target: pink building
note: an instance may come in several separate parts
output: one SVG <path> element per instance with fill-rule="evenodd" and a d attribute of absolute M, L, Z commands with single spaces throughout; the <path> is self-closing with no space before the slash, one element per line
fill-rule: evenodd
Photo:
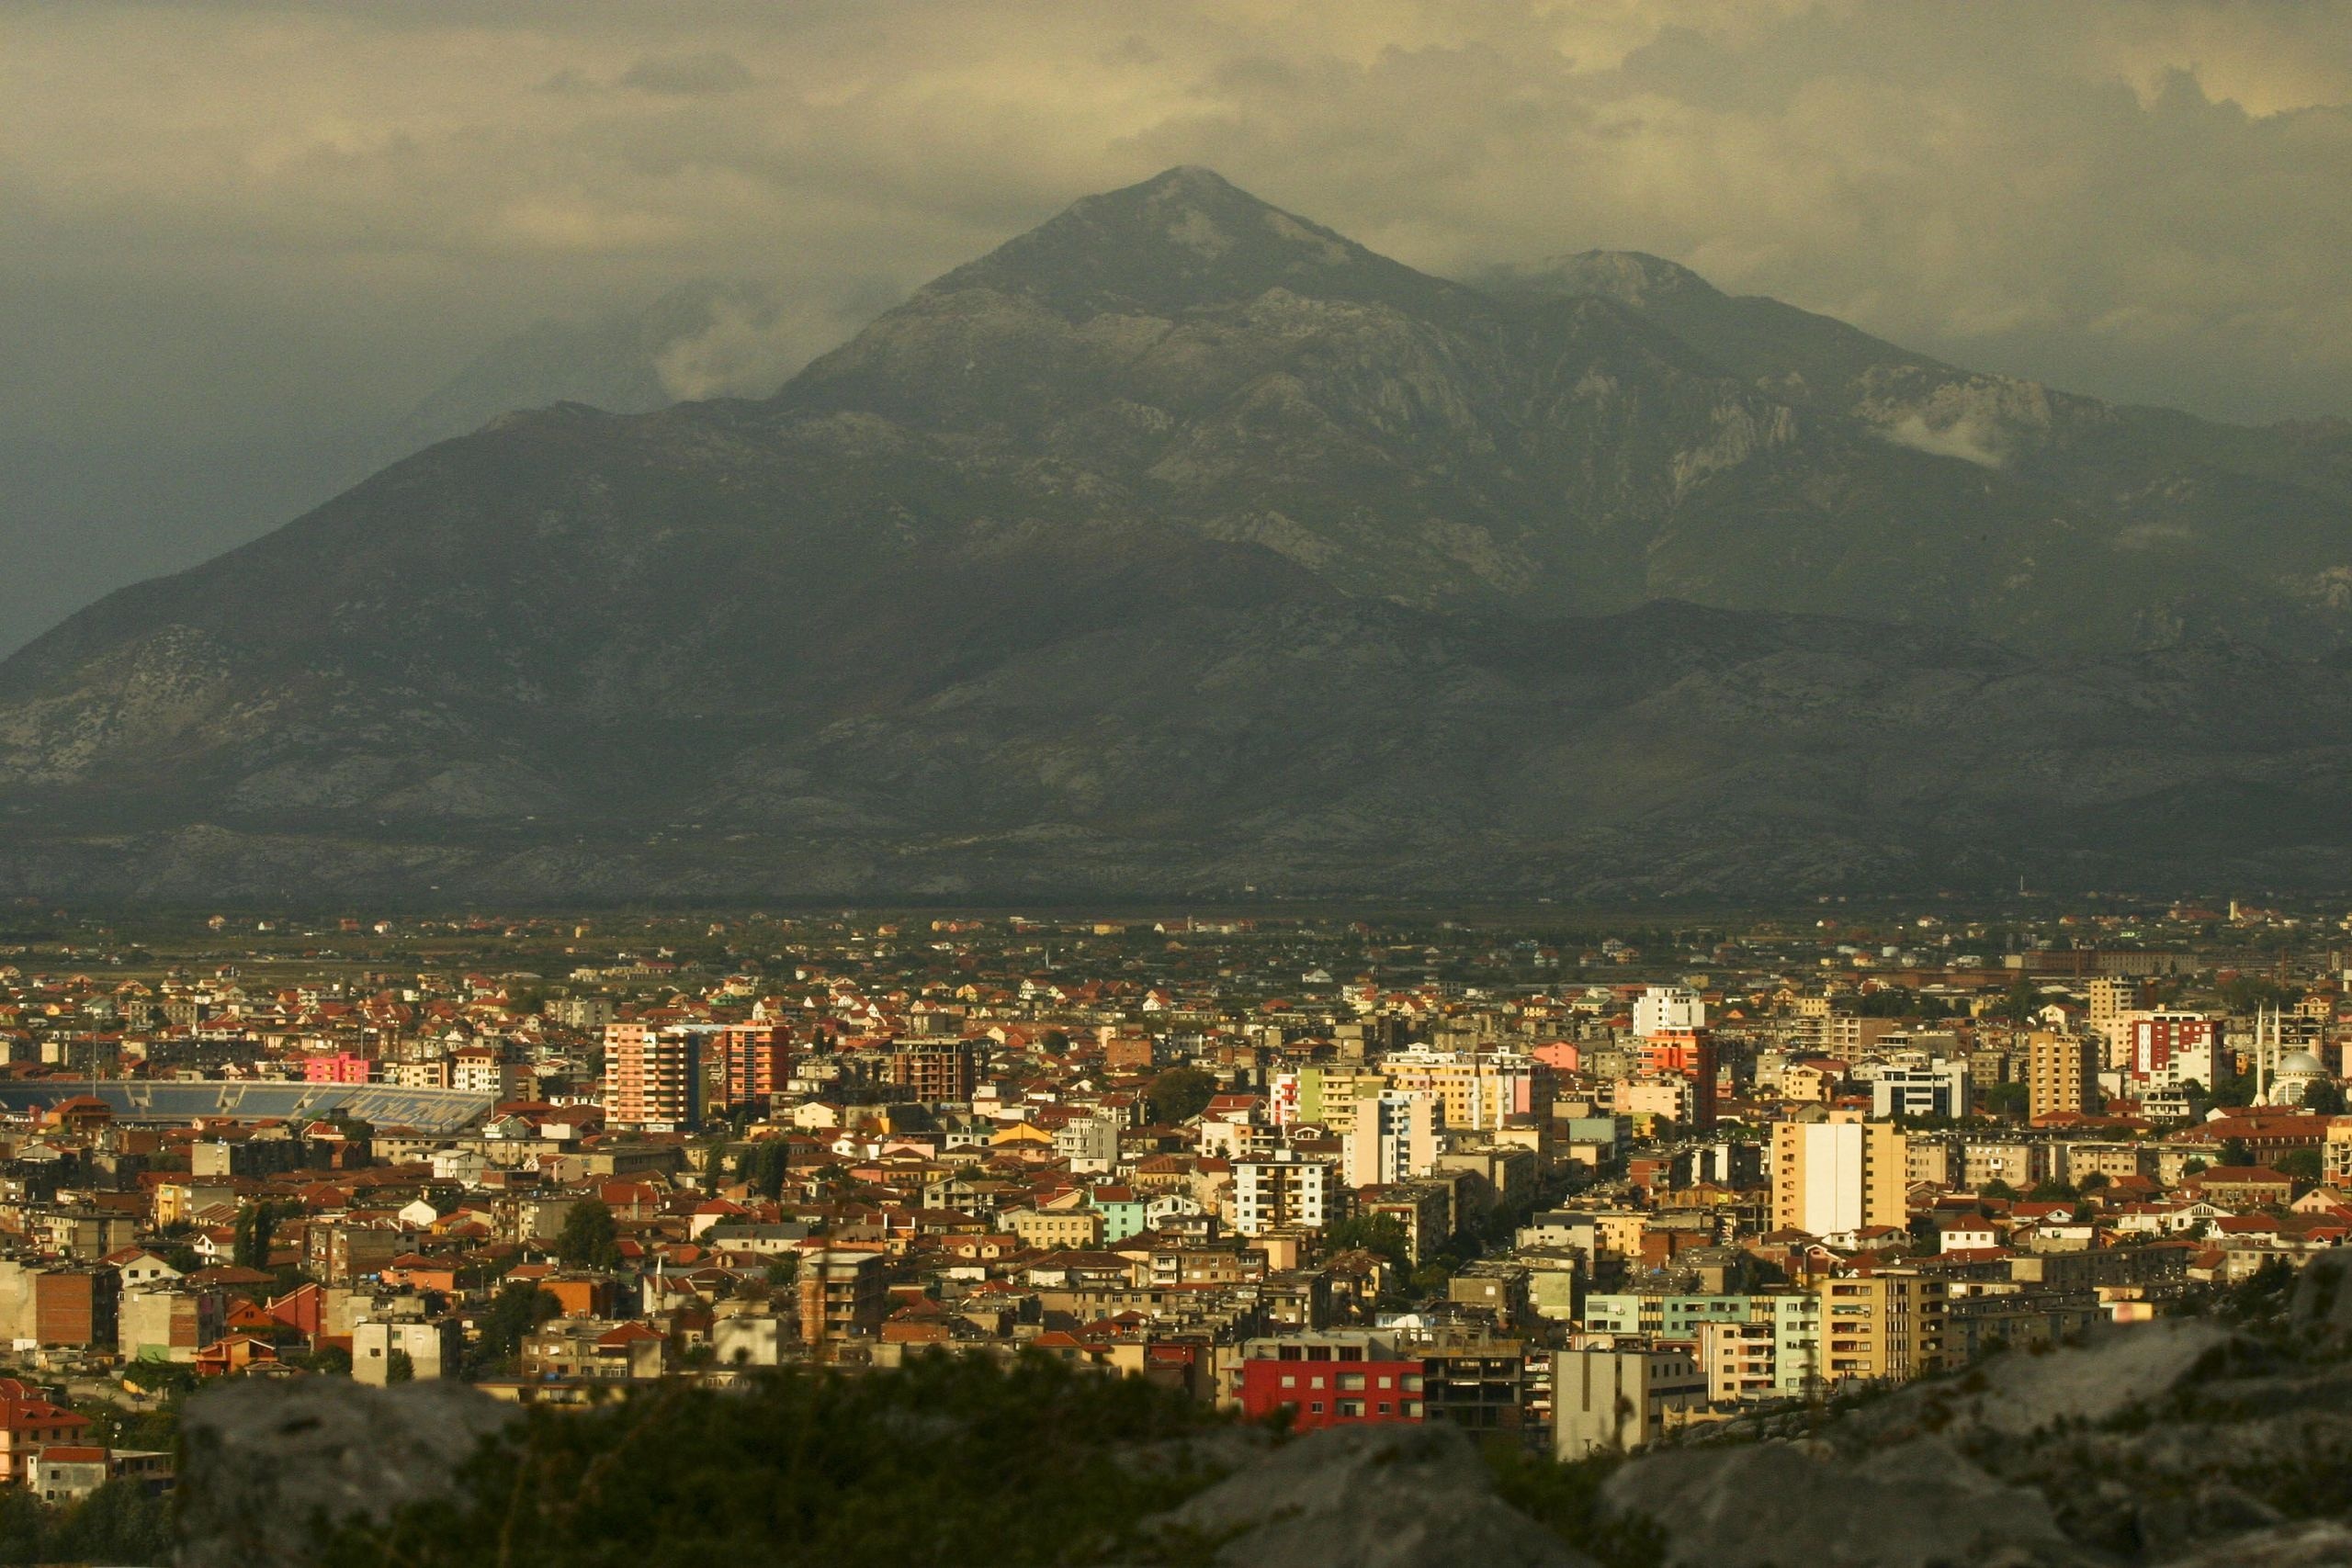
<path fill-rule="evenodd" d="M 304 1060 L 303 1077 L 305 1082 L 333 1084 L 365 1084 L 374 1081 L 375 1062 L 370 1058 L 346 1052 L 311 1055 Z"/>
<path fill-rule="evenodd" d="M 1556 1072 L 1573 1073 L 1577 1070 L 1580 1058 L 1579 1045 L 1572 1042 L 1555 1041 L 1538 1044 L 1530 1053 L 1533 1059 L 1554 1068 Z"/>

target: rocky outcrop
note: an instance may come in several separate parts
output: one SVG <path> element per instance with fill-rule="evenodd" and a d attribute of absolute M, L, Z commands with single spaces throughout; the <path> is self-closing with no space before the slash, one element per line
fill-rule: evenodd
<path fill-rule="evenodd" d="M 1502 1502 L 1495 1495 L 1493 1477 L 1464 1434 L 1452 1427 L 1394 1426 L 1329 1429 L 1288 1445 L 1250 1464 L 1146 1528 L 1181 1561 L 1191 1559 L 1185 1546 L 1208 1551 L 1219 1568 L 1446 1568 L 1471 1562 L 1485 1568 L 1594 1568 L 1593 1562 Z"/>
<path fill-rule="evenodd" d="M 301 1568 L 315 1561 L 320 1532 L 353 1520 L 383 1521 L 403 1505 L 449 1495 L 465 1462 L 519 1413 L 460 1382 L 422 1381 L 378 1390 L 339 1378 L 232 1382 L 191 1401 L 185 1419 L 178 1562 L 185 1568 Z"/>
<path fill-rule="evenodd" d="M 1796 1563 L 1833 1568 L 1934 1568 L 1945 1564 L 2011 1564 L 2020 1568 L 2086 1568 L 2096 1560 L 2064 1535 L 2046 1499 L 2032 1490 L 1998 1482 L 1939 1440 L 1921 1438 L 1858 1461 L 1847 1461 L 1826 1444 L 1774 1442 L 1739 1448 L 1664 1453 L 1630 1463 L 1611 1478 L 1602 1495 L 1609 1507 L 1652 1522 L 1664 1539 L 1668 1568 L 1763 1568 Z"/>

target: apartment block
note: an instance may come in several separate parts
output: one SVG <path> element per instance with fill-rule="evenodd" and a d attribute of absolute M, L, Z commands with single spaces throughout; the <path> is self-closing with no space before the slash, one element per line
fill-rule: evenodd
<path fill-rule="evenodd" d="M 700 1121 L 701 1078 L 699 1039 L 683 1031 L 659 1031 L 639 1022 L 616 1022 L 606 1026 L 604 1100 L 608 1126 L 670 1132 L 693 1130 Z"/>
<path fill-rule="evenodd" d="M 1825 1340 L 1824 1376 L 1832 1382 L 1852 1380 L 1903 1381 L 1943 1370 L 1948 1363 L 1948 1287 L 1946 1281 L 1908 1269 L 1886 1269 L 1871 1275 L 1824 1280 L 1815 1288 L 1821 1300 L 1821 1337 Z"/>
<path fill-rule="evenodd" d="M 1300 1156 L 1295 1150 L 1283 1149 L 1267 1156 L 1248 1157 L 1233 1161 L 1233 1219 L 1237 1231 L 1253 1237 L 1280 1227 L 1292 1226 L 1317 1229 L 1338 1215 L 1340 1202 L 1340 1175 L 1336 1162 Z"/>
<path fill-rule="evenodd" d="M 1833 1112 L 1826 1122 L 1775 1123 L 1773 1130 L 1772 1221 L 1775 1229 L 1795 1229 L 1817 1235 L 1834 1235 L 1871 1225 L 1903 1225 L 1906 1221 L 1907 1152 L 1905 1135 L 1888 1122 L 1866 1121 L 1849 1112 Z"/>
<path fill-rule="evenodd" d="M 2103 1100 L 2098 1089 L 2099 1043 L 2088 1035 L 2073 1035 L 2049 1031 L 2034 1031 L 2029 1042 L 2029 1116 L 2034 1120 L 2052 1115 L 2086 1112 L 2103 1109 Z"/>

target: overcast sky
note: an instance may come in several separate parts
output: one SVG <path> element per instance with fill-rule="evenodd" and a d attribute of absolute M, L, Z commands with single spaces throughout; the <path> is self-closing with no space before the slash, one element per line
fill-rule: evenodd
<path fill-rule="evenodd" d="M 1645 249 L 1685 262 L 1729 290 L 1773 294 L 1948 358 L 2104 395 L 2252 420 L 2352 412 L 2352 1 L 1801 5 L 1756 0 L 1286 4 L 1171 0 L 590 0 L 0 4 L 0 550 L 14 555 L 21 620 L 265 529 L 348 469 L 399 414 L 488 343 L 539 316 L 594 314 L 698 276 L 773 280 L 795 304 L 754 342 L 729 344 L 714 390 L 782 375 L 886 300 L 1088 194 L 1192 162 L 1410 263 L 1441 273 L 1599 246 Z M 0 615 L 0 649 L 29 631 Z"/>

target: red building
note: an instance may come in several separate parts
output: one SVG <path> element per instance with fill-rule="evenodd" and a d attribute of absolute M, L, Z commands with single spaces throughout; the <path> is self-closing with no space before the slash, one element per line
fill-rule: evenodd
<path fill-rule="evenodd" d="M 1247 1417 L 1262 1420 L 1287 1407 L 1294 1430 L 1308 1431 L 1339 1425 L 1423 1421 L 1426 1361 L 1397 1350 L 1392 1343 L 1372 1334 L 1342 1333 L 1249 1341 L 1240 1370 L 1239 1401 Z"/>
<path fill-rule="evenodd" d="M 1678 1031 L 1643 1037 L 1639 1043 L 1639 1060 L 1644 1071 L 1680 1076 L 1691 1080 L 1694 1127 L 1703 1129 L 1714 1126 L 1720 1067 L 1717 1049 L 1711 1034 L 1702 1029 L 1692 1031 Z"/>
<path fill-rule="evenodd" d="M 49 1401 L 35 1385 L 14 1379 L 0 1379 L 0 1482 L 22 1482 L 30 1479 L 32 1463 L 41 1450 L 55 1445 L 79 1443 L 90 1425 L 85 1417 Z"/>

